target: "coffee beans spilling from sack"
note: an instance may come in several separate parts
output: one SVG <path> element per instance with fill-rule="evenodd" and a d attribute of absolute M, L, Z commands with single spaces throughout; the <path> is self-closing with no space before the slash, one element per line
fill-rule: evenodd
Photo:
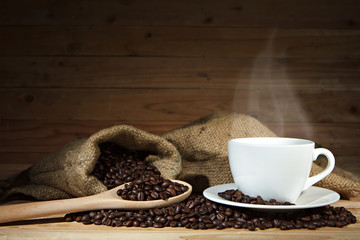
<path fill-rule="evenodd" d="M 264 200 L 263 200 L 261 196 L 253 197 L 251 197 L 242 193 L 241 191 L 233 189 L 229 190 L 227 190 L 223 192 L 219 192 L 218 195 L 223 198 L 227 200 L 242 203 L 254 204 L 267 205 L 295 205 L 295 204 L 288 202 L 279 202 L 275 199 L 272 199 L 268 201 Z"/>
<path fill-rule="evenodd" d="M 100 155 L 98 160 L 95 166 L 92 174 L 96 177 L 109 189 L 113 188 L 122 184 L 133 181 L 143 176 L 152 176 L 156 178 L 159 178 L 161 174 L 158 170 L 153 164 L 145 162 L 144 160 L 148 153 L 141 151 L 131 151 L 111 142 L 105 142 L 100 145 Z"/>
<path fill-rule="evenodd" d="M 116 227 L 124 226 L 129 227 L 140 227 L 144 228 L 149 227 L 159 228 L 168 227 L 183 227 L 191 229 L 207 229 L 244 228 L 252 231 L 258 229 L 278 228 L 282 230 L 297 229 L 303 228 L 312 230 L 318 228 L 326 226 L 333 227 L 343 227 L 349 224 L 356 222 L 356 217 L 349 211 L 342 207 L 335 207 L 329 206 L 292 212 L 286 212 L 272 213 L 256 211 L 248 209 L 232 207 L 212 202 L 200 195 L 194 195 L 181 202 L 167 207 L 144 210 L 123 211 L 121 210 L 106 210 L 94 211 L 66 214 L 64 220 L 68 222 L 72 221 L 81 222 L 84 224 L 104 225 Z M 144 161 L 144 155 L 137 152 L 132 152 L 122 148 L 112 143 L 104 143 L 101 147 L 101 154 L 94 170 L 94 175 L 109 188 L 131 181 L 135 181 L 142 175 L 151 175 L 155 178 L 159 178 L 160 174 L 158 170 L 150 164 Z"/>

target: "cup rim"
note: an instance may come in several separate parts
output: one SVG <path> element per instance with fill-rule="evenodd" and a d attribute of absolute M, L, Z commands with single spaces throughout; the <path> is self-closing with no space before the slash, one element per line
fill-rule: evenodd
<path fill-rule="evenodd" d="M 248 137 L 246 138 L 235 138 L 228 141 L 229 145 L 231 143 L 238 143 L 243 145 L 256 146 L 288 146 L 311 145 L 315 145 L 314 141 L 305 139 L 298 138 L 278 137 Z"/>

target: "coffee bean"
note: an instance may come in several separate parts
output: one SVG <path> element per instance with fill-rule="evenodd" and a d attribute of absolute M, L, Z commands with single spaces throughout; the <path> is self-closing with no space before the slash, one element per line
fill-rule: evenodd
<path fill-rule="evenodd" d="M 82 216 L 81 221 L 81 222 L 86 223 L 91 222 L 91 218 L 89 214 L 86 214 Z"/>
<path fill-rule="evenodd" d="M 132 224 L 134 227 L 139 227 L 140 226 L 140 222 L 136 220 L 134 220 Z"/>
<path fill-rule="evenodd" d="M 174 207 L 175 213 L 176 214 L 180 214 L 182 209 L 182 206 L 179 204 L 178 204 Z"/>
<path fill-rule="evenodd" d="M 254 231 L 256 229 L 254 225 L 249 225 L 247 229 L 251 231 Z"/>
<path fill-rule="evenodd" d="M 101 219 L 98 219 L 94 221 L 94 224 L 97 225 L 101 225 L 102 223 Z"/>
<path fill-rule="evenodd" d="M 273 222 L 273 226 L 277 228 L 278 227 L 280 227 L 281 222 L 282 221 L 278 219 L 274 219 Z"/>
<path fill-rule="evenodd" d="M 161 215 L 159 216 L 163 215 L 162 212 L 162 210 L 158 208 L 155 208 L 153 211 L 156 216 L 158 216 Z"/>
<path fill-rule="evenodd" d="M 183 207 L 181 211 L 183 211 L 181 212 L 187 214 L 191 212 L 191 209 L 187 207 Z"/>
<path fill-rule="evenodd" d="M 208 223 L 212 223 L 212 221 L 209 216 L 205 216 L 207 215 L 201 217 L 201 221 L 207 224 Z"/>
<path fill-rule="evenodd" d="M 158 199 L 159 198 L 159 194 L 158 193 L 154 191 L 155 192 L 151 192 L 150 195 L 153 199 Z"/>
<path fill-rule="evenodd" d="M 186 218 L 182 220 L 181 221 L 182 226 L 183 225 L 187 225 L 189 221 L 189 220 L 190 219 Z"/>
<path fill-rule="evenodd" d="M 141 222 L 140 225 L 141 228 L 145 228 L 149 227 L 148 223 L 146 222 Z"/>
<path fill-rule="evenodd" d="M 94 211 L 93 211 L 89 213 L 89 215 L 91 218 L 95 218 L 94 217 L 97 213 Z"/>
<path fill-rule="evenodd" d="M 102 219 L 103 218 L 103 214 L 101 213 L 99 213 L 95 215 L 94 218 L 95 220 Z"/>
<path fill-rule="evenodd" d="M 220 230 L 225 229 L 222 225 L 218 225 L 217 224 L 216 229 Z"/>
<path fill-rule="evenodd" d="M 194 229 L 199 229 L 199 225 L 197 223 L 193 223 L 192 225 L 191 223 L 191 228 Z"/>
<path fill-rule="evenodd" d="M 161 217 L 159 221 L 161 224 L 166 224 L 167 220 L 165 217 Z"/>
<path fill-rule="evenodd" d="M 307 228 L 307 229 L 311 230 L 315 230 L 316 228 L 317 227 L 313 224 L 309 224 Z"/>
<path fill-rule="evenodd" d="M 205 224 L 205 225 L 207 229 L 211 229 L 216 228 L 216 225 L 211 223 L 209 223 Z"/>
<path fill-rule="evenodd" d="M 78 216 L 76 216 L 75 219 L 76 222 L 81 222 L 82 216 L 80 215 Z"/>
<path fill-rule="evenodd" d="M 155 228 L 162 228 L 165 226 L 163 224 L 159 223 L 154 223 L 153 226 Z"/>
<path fill-rule="evenodd" d="M 226 216 L 231 216 L 233 214 L 233 210 L 230 208 L 226 208 L 225 212 L 224 212 Z"/>
<path fill-rule="evenodd" d="M 216 215 L 217 219 L 222 220 L 224 220 L 225 216 L 226 215 L 222 212 L 220 212 Z"/>
<path fill-rule="evenodd" d="M 67 222 L 72 222 L 73 220 L 73 219 L 72 215 L 68 214 L 67 213 L 64 217 L 64 221 Z"/>
<path fill-rule="evenodd" d="M 145 200 L 145 196 L 144 192 L 139 192 L 137 195 L 137 200 L 140 201 L 144 201 Z"/>
<path fill-rule="evenodd" d="M 177 194 L 176 190 L 174 188 L 168 187 L 167 189 L 166 187 L 166 192 L 170 193 L 171 196 L 176 196 Z"/>
<path fill-rule="evenodd" d="M 214 219 L 212 223 L 216 225 L 220 225 L 222 222 L 223 221 L 217 218 L 215 219 Z"/>
<path fill-rule="evenodd" d="M 281 225 L 279 226 L 280 230 L 287 230 L 287 226 L 285 225 Z"/>

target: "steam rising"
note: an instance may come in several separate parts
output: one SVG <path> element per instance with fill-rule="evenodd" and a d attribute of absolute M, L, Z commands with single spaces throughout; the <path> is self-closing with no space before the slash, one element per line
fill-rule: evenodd
<path fill-rule="evenodd" d="M 286 64 L 280 64 L 282 59 L 286 58 L 286 50 L 280 46 L 276 46 L 276 40 L 277 30 L 273 29 L 267 43 L 255 59 L 249 76 L 249 80 L 243 79 L 239 79 L 235 90 L 233 102 L 233 111 L 248 114 L 256 118 L 267 126 L 279 136 L 286 137 L 291 137 L 312 138 L 312 130 L 308 121 L 308 117 L 306 112 L 303 108 L 301 101 L 296 94 L 299 89 L 295 89 L 292 80 L 287 71 Z M 238 91 L 244 86 L 244 82 L 250 82 L 245 92 L 249 93 L 247 99 L 240 95 L 244 91 Z M 296 128 L 295 134 L 301 133 L 301 136 L 294 136 L 292 132 L 292 128 Z M 246 103 L 240 103 L 241 99 L 246 100 Z"/>

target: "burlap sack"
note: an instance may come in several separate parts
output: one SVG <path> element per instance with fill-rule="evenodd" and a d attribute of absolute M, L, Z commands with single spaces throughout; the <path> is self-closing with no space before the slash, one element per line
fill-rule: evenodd
<path fill-rule="evenodd" d="M 182 171 L 178 178 L 188 182 L 194 186 L 193 192 L 202 192 L 206 187 L 233 182 L 228 161 L 227 144 L 228 140 L 235 138 L 254 137 L 277 137 L 274 133 L 257 120 L 249 116 L 235 113 L 221 112 L 216 112 L 188 124 L 184 126 L 166 133 L 162 136 L 176 146 L 182 157 Z M 346 173 L 340 169 L 336 168 L 329 176 L 315 185 L 331 189 L 341 194 L 344 199 L 359 194 L 360 190 L 360 184 L 349 177 L 352 174 Z M 323 170 L 323 167 L 313 164 L 311 174 L 316 174 Z"/>
<path fill-rule="evenodd" d="M 153 163 L 161 173 L 163 177 L 173 179 L 181 172 L 181 161 L 179 153 L 174 146 L 163 138 L 127 125 L 120 125 L 105 129 L 94 134 L 88 138 L 75 141 L 68 144 L 57 151 L 50 154 L 35 164 L 29 169 L 18 176 L 16 180 L 10 185 L 2 184 L 2 187 L 8 188 L 3 197 L 18 193 L 33 197 L 39 200 L 45 200 L 85 196 L 99 193 L 106 190 L 106 187 L 95 177 L 91 175 L 100 153 L 99 144 L 108 141 L 114 142 L 121 146 L 131 150 L 144 150 L 152 153 L 145 160 Z"/>

